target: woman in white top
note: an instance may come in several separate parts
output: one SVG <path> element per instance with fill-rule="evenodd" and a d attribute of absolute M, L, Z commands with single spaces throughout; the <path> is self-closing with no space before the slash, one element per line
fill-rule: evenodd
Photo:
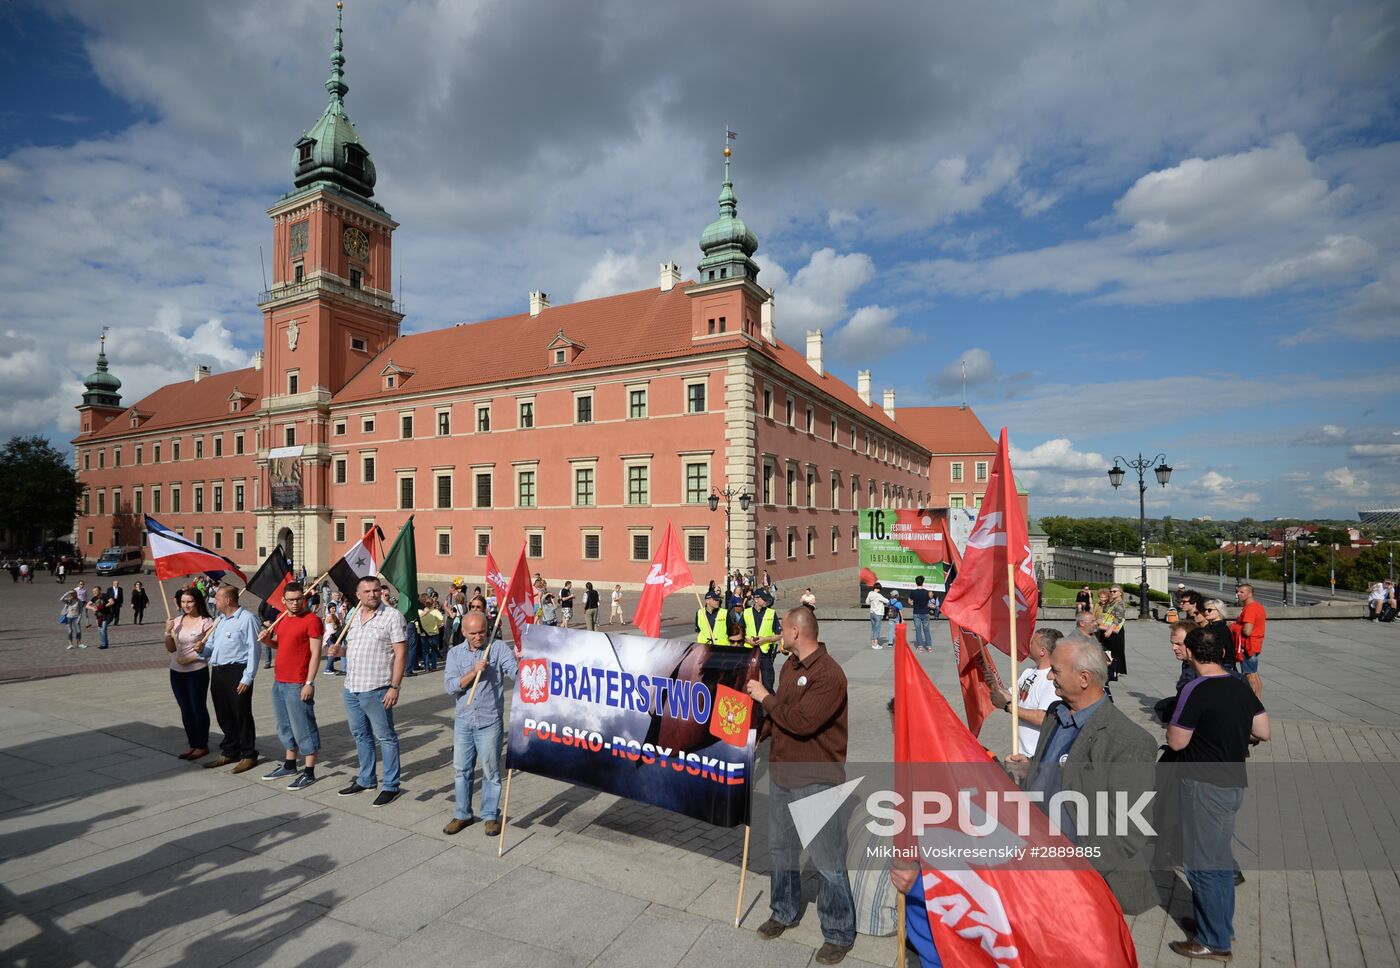
<path fill-rule="evenodd" d="M 180 709 L 189 747 L 179 758 L 192 761 L 208 755 L 210 719 L 207 704 L 209 673 L 206 663 L 199 658 L 202 641 L 213 625 L 203 598 L 193 588 L 181 590 L 177 598 L 181 614 L 167 622 L 164 644 L 171 656 L 170 669 L 171 686 Z"/>
<path fill-rule="evenodd" d="M 882 587 L 878 581 L 866 597 L 866 604 L 870 612 L 870 618 L 872 638 L 872 649 L 878 650 L 882 648 L 880 644 L 880 637 L 881 625 L 888 600 L 884 595 Z"/>
<path fill-rule="evenodd" d="M 70 590 L 61 597 L 61 618 L 66 619 L 65 623 L 68 639 L 67 651 L 76 648 L 84 649 L 88 647 L 81 640 L 83 608 L 83 603 L 75 591 Z"/>
<path fill-rule="evenodd" d="M 626 624 L 622 614 L 621 603 L 622 594 L 620 584 L 615 584 L 614 588 L 611 593 L 611 605 L 609 619 L 607 624 L 611 625 L 615 622 L 621 625 Z"/>

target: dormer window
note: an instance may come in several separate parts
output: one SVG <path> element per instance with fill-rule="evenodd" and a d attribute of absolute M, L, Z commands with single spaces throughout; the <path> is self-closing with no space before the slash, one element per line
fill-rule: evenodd
<path fill-rule="evenodd" d="M 297 144 L 298 156 L 298 164 L 304 164 L 309 163 L 312 159 L 312 151 L 316 143 L 314 139 L 305 138 Z"/>
<path fill-rule="evenodd" d="M 570 340 L 561 329 L 546 347 L 550 365 L 563 365 L 573 363 L 585 347 Z"/>
<path fill-rule="evenodd" d="M 363 176 L 365 169 L 365 162 L 367 155 L 362 146 L 355 144 L 346 144 L 345 149 L 345 164 L 348 171 L 358 176 Z"/>
<path fill-rule="evenodd" d="M 381 371 L 382 388 L 386 390 L 391 390 L 401 387 L 406 380 L 410 378 L 415 371 L 401 366 L 391 360 Z"/>
<path fill-rule="evenodd" d="M 385 389 L 391 389 L 395 388 L 396 382 L 396 375 L 389 375 L 385 377 Z"/>
<path fill-rule="evenodd" d="M 557 364 L 562 364 L 566 362 L 566 350 L 561 348 L 554 351 L 554 362 Z"/>

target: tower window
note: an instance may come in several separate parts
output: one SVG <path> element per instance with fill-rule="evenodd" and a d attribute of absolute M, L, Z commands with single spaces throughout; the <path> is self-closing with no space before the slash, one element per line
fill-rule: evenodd
<path fill-rule="evenodd" d="M 298 144 L 298 163 L 306 163 L 311 160 L 312 152 L 315 142 L 312 138 Z"/>
<path fill-rule="evenodd" d="M 362 288 L 362 274 L 361 270 L 351 267 L 349 277 L 349 283 L 352 288 L 357 289 Z"/>
<path fill-rule="evenodd" d="M 365 163 L 366 153 L 361 146 L 354 144 L 346 144 L 345 149 L 345 164 L 352 173 L 363 176 L 365 169 Z"/>
<path fill-rule="evenodd" d="M 362 337 L 351 337 L 351 350 L 357 352 L 367 352 L 367 340 Z"/>
<path fill-rule="evenodd" d="M 304 277 L 304 264 L 300 262 L 294 263 L 294 282 L 299 283 L 303 281 Z"/>

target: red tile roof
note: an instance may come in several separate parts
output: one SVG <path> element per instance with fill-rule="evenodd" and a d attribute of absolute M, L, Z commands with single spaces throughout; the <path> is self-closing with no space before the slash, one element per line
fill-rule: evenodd
<path fill-rule="evenodd" d="M 805 352 L 800 352 L 780 340 L 776 348 L 766 343 L 763 348 L 764 353 L 799 379 L 821 390 L 872 421 L 920 446 L 926 446 L 921 439 L 913 435 L 910 428 L 905 425 L 903 415 L 905 411 L 896 409 L 897 420 L 891 420 L 880 405 L 876 403 L 866 404 L 855 389 L 829 372 L 820 376 L 807 363 Z"/>
<path fill-rule="evenodd" d="M 897 412 L 900 424 L 906 432 L 936 455 L 996 454 L 998 444 L 970 407 L 949 406 L 901 407 Z"/>
<path fill-rule="evenodd" d="M 102 429 L 85 438 L 85 442 L 162 429 L 182 427 L 230 418 L 228 398 L 235 388 L 250 397 L 239 412 L 245 414 L 257 409 L 262 383 L 262 375 L 257 369 L 249 367 L 205 377 L 198 381 L 190 380 L 169 384 L 155 391 L 122 412 Z M 133 430 L 130 425 L 130 415 L 133 409 L 150 416 Z"/>

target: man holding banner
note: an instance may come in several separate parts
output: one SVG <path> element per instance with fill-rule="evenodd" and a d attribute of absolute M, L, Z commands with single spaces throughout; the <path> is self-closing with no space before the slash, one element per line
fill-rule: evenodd
<path fill-rule="evenodd" d="M 444 681 L 446 692 L 455 698 L 453 760 L 456 806 L 454 817 L 444 828 L 444 834 L 455 835 L 474 822 L 471 801 L 472 774 L 479 756 L 482 775 L 482 816 L 485 834 L 491 838 L 501 832 L 500 806 L 501 786 L 499 765 L 503 730 L 503 678 L 515 680 L 518 674 L 518 663 L 512 648 L 500 640 L 489 641 L 486 615 L 470 611 L 463 620 L 464 642 L 450 650 L 446 659 Z"/>
<path fill-rule="evenodd" d="M 838 810 L 816 831 L 798 831 L 790 805 L 844 783 L 848 730 L 847 680 L 841 666 L 818 640 L 818 619 L 810 609 L 799 607 L 786 614 L 782 639 L 792 655 L 782 669 L 779 692 L 773 693 L 759 681 L 749 680 L 746 691 L 766 710 L 763 734 L 771 737 L 770 874 L 771 916 L 757 930 L 764 939 L 776 938 L 799 922 L 801 899 L 801 854 L 804 839 L 821 879 L 817 905 L 824 941 L 815 958 L 818 964 L 838 964 L 855 943 L 854 903 L 846 863 L 845 811 Z"/>

